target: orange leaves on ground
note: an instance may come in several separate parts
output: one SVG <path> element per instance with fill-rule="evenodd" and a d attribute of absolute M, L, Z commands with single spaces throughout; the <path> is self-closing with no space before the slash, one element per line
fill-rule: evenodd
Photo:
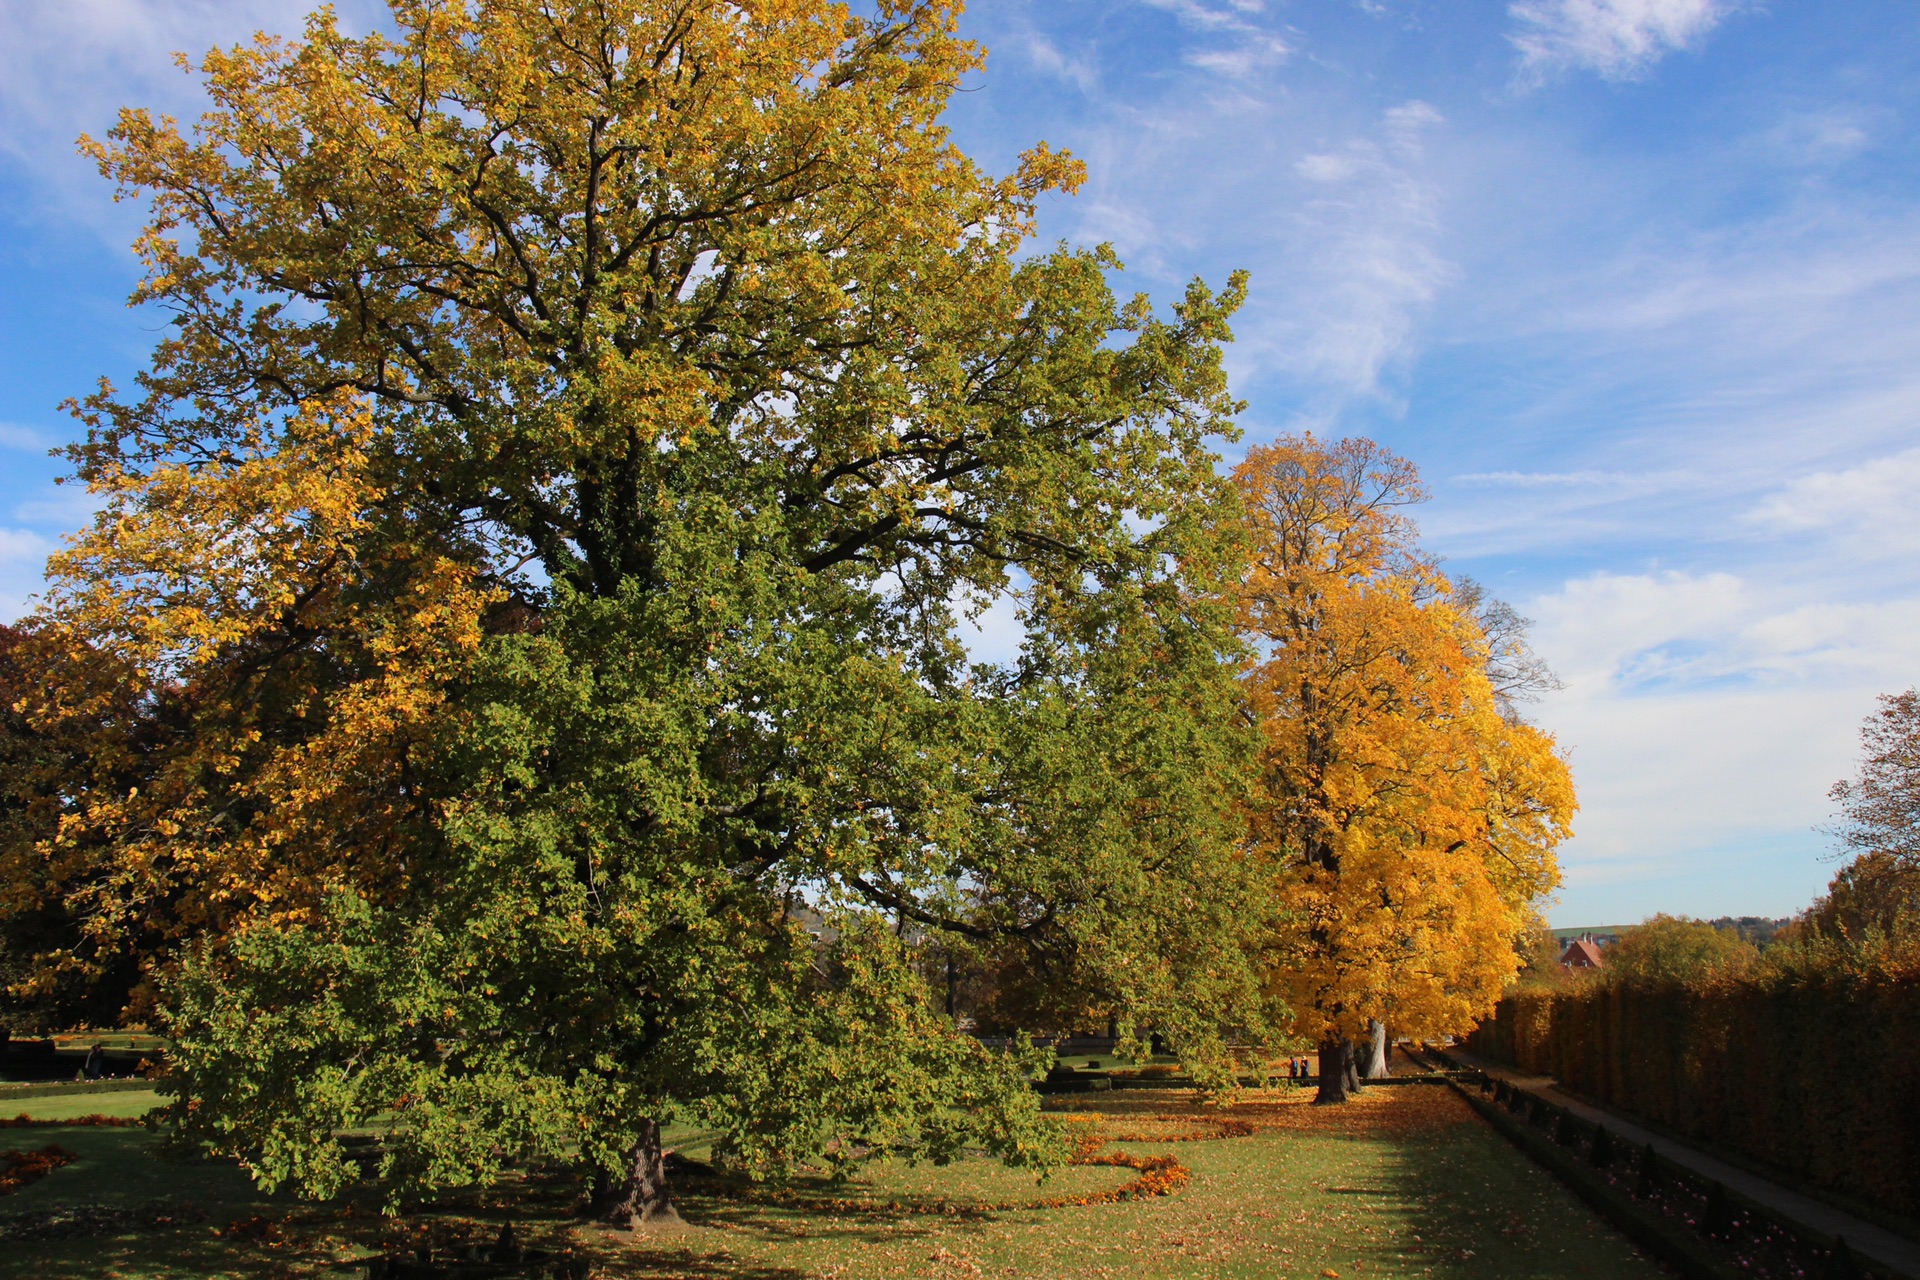
<path fill-rule="evenodd" d="M 0 1196 L 11 1194 L 45 1177 L 55 1170 L 71 1162 L 76 1158 L 72 1153 L 57 1145 L 50 1145 L 41 1149 L 29 1151 L 9 1150 L 0 1153 Z"/>
<path fill-rule="evenodd" d="M 1114 1141 L 1169 1141 L 1206 1140 L 1181 1136 L 1179 1125 L 1192 1134 L 1215 1128 L 1220 1137 L 1271 1133 L 1372 1138 L 1404 1137 L 1476 1122 L 1472 1112 L 1447 1088 L 1422 1084 L 1366 1086 L 1347 1107 L 1314 1106 L 1312 1090 L 1300 1089 L 1243 1092 L 1228 1116 L 1198 1104 L 1179 1112 L 1168 1112 L 1165 1098 L 1135 1099 L 1123 1094 L 1087 1106 L 1069 1118 L 1081 1123 L 1104 1122 L 1109 1131 L 1153 1131 L 1156 1125 L 1167 1125 L 1173 1136 L 1109 1138 Z"/>
<path fill-rule="evenodd" d="M 23 1112 L 12 1118 L 0 1118 L 0 1129 L 13 1128 L 82 1126 L 87 1127 L 140 1127 L 145 1123 L 141 1118 L 114 1116 L 97 1113 L 76 1117 L 60 1119 L 35 1119 Z"/>

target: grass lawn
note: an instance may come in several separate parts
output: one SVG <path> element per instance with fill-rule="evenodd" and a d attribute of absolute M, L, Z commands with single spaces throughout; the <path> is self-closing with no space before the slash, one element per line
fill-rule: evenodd
<path fill-rule="evenodd" d="M 114 1229 L 79 1239 L 0 1239 L 0 1277 L 346 1276 L 348 1260 L 412 1231 L 486 1240 L 511 1218 L 524 1241 L 593 1254 L 597 1276 L 715 1280 L 856 1280 L 867 1277 L 1110 1276 L 1136 1280 L 1259 1277 L 1655 1277 L 1665 1274 L 1480 1122 L 1451 1091 L 1425 1084 L 1375 1088 L 1346 1108 L 1311 1108 L 1306 1091 L 1255 1095 L 1226 1115 L 1253 1128 L 1246 1136 L 1221 1136 L 1220 1116 L 1165 1090 L 1083 1095 L 1061 1101 L 1120 1141 L 1106 1149 L 1177 1157 L 1193 1180 L 1173 1196 L 1073 1207 L 1017 1207 L 1095 1195 L 1138 1177 L 1128 1168 L 1085 1166 L 1058 1171 L 1044 1185 L 980 1159 L 941 1169 L 880 1164 L 843 1187 L 815 1181 L 779 1194 L 686 1179 L 676 1193 L 689 1226 L 632 1240 L 565 1220 L 574 1189 L 564 1179 L 531 1179 L 401 1226 L 354 1207 L 296 1207 L 259 1198 L 230 1167 L 165 1164 L 150 1154 L 144 1130 L 67 1128 L 0 1130 L 0 1146 L 65 1144 L 82 1158 L 0 1203 L 0 1234 L 8 1214 L 105 1197 L 144 1206 L 168 1195 L 193 1199 L 206 1220 L 165 1229 Z"/>
<path fill-rule="evenodd" d="M 152 1089 L 130 1090 L 106 1092 L 79 1092 L 12 1098 L 0 1094 L 0 1119 L 10 1119 L 22 1115 L 37 1121 L 68 1120 L 93 1115 L 128 1118 L 139 1117 L 161 1104 L 163 1099 Z"/>

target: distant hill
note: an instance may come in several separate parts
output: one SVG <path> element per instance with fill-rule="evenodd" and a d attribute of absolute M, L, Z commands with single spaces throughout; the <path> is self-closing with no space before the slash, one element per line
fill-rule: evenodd
<path fill-rule="evenodd" d="M 1758 946 L 1766 946 L 1778 931 L 1791 922 L 1791 918 L 1744 917 L 1720 917 L 1707 922 L 1717 928 L 1731 931 Z M 1575 938 L 1591 934 L 1596 940 L 1611 941 L 1633 925 L 1624 924 L 1556 928 L 1550 931 L 1561 946 Z"/>
<path fill-rule="evenodd" d="M 1623 924 L 1612 924 L 1551 929 L 1551 932 L 1557 942 L 1563 945 L 1575 938 L 1592 934 L 1595 938 L 1606 937 L 1616 937 L 1625 930 L 1634 926 Z"/>

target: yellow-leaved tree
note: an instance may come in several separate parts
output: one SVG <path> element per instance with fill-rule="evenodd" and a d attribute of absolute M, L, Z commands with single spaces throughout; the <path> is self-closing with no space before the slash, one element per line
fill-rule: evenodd
<path fill-rule="evenodd" d="M 1487 669 L 1505 657 L 1417 541 L 1404 508 L 1425 498 L 1413 466 L 1366 439 L 1324 443 L 1303 435 L 1252 449 L 1234 475 L 1246 505 L 1254 550 L 1239 596 L 1239 622 L 1256 655 L 1244 679 L 1247 709 L 1263 733 L 1261 782 L 1250 802 L 1250 841 L 1269 869 L 1278 913 L 1270 980 L 1295 1013 L 1297 1031 L 1320 1044 L 1321 1101 L 1342 1102 L 1356 1082 L 1355 1042 L 1379 1022 L 1416 1037 L 1462 1032 L 1489 1009 L 1518 969 L 1516 943 L 1535 900 L 1559 883 L 1554 848 L 1568 833 L 1574 799 L 1570 776 L 1550 737 L 1503 710 Z"/>
<path fill-rule="evenodd" d="M 1168 309 L 1114 296 L 1107 249 L 1027 251 L 1041 196 L 1078 185 L 1079 163 L 1038 144 L 997 177 L 959 151 L 938 120 L 982 52 L 959 36 L 956 0 L 705 5 L 668 0 L 390 0 L 390 22 L 356 36 L 322 8 L 299 37 L 213 51 L 199 63 L 210 110 L 192 126 L 132 109 L 90 151 L 125 194 L 149 204 L 136 301 L 169 317 L 135 386 L 88 396 L 71 462 L 101 511 L 52 565 L 46 602 L 0 657 L 19 723 L 0 721 L 0 767 L 34 803 L 0 824 L 0 977 L 48 996 L 75 989 L 169 1035 L 167 1127 L 181 1143 L 242 1158 L 262 1184 L 326 1198 L 363 1176 L 341 1135 L 380 1126 L 378 1178 L 394 1199 L 493 1182 L 526 1163 L 573 1161 L 593 1215 L 624 1226 L 672 1219 L 662 1131 L 675 1122 L 714 1131 L 719 1161 L 750 1178 L 892 1154 L 945 1160 L 972 1146 L 1032 1166 L 1067 1150 L 1028 1084 L 1033 1062 L 963 1035 L 922 979 L 926 939 L 953 936 L 1021 958 L 1061 991 L 1214 1066 L 1268 1023 L 1240 946 L 1234 774 L 1243 760 L 1220 524 L 1233 505 L 1213 446 L 1235 429 L 1221 354 L 1245 283 L 1193 284 Z M 966 613 L 1014 592 L 1027 638 L 1018 663 L 974 664 L 963 643 Z"/>

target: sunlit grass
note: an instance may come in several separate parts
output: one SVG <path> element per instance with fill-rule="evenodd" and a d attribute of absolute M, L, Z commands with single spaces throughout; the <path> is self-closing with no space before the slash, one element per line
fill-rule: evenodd
<path fill-rule="evenodd" d="M 1049 1210 L 1012 1207 L 1109 1191 L 1135 1176 L 1126 1168 L 1080 1167 L 1056 1171 L 1046 1182 L 977 1157 L 942 1167 L 882 1161 L 845 1184 L 814 1178 L 780 1193 L 685 1179 L 676 1191 L 687 1228 L 634 1241 L 568 1220 L 574 1189 L 565 1180 L 509 1186 L 415 1220 L 416 1224 L 488 1238 L 509 1218 L 522 1238 L 545 1247 L 590 1250 L 603 1277 L 775 1280 L 969 1276 L 1124 1276 L 1131 1280 L 1251 1280 L 1255 1277 L 1585 1277 L 1653 1280 L 1661 1272 L 1476 1119 L 1449 1090 L 1418 1085 L 1374 1089 L 1347 1108 L 1310 1108 L 1305 1090 L 1254 1096 L 1227 1115 L 1254 1126 L 1249 1136 L 1130 1143 L 1139 1154 L 1172 1154 L 1192 1171 L 1193 1181 L 1176 1196 Z M 347 1260 L 374 1250 L 399 1227 L 361 1210 L 299 1208 L 258 1197 L 232 1167 L 160 1162 L 143 1130 L 62 1128 L 6 1131 L 6 1136 L 60 1141 L 83 1158 L 0 1206 L 0 1218 L 20 1208 L 104 1195 L 132 1205 L 171 1194 L 193 1197 L 210 1219 L 199 1225 L 76 1240 L 0 1241 L 0 1276 L 345 1276 Z M 1063 1099 L 1076 1114 L 1094 1114 L 1107 1133 L 1159 1139 L 1219 1134 L 1219 1115 L 1164 1090 Z M 213 1228 L 258 1214 L 270 1221 L 231 1239 Z"/>
<path fill-rule="evenodd" d="M 69 1120 L 96 1114 L 119 1118 L 138 1118 L 164 1102 L 156 1091 L 148 1089 L 85 1093 L 55 1094 L 11 1099 L 0 1095 L 0 1119 L 10 1119 L 23 1115 L 37 1121 Z"/>

